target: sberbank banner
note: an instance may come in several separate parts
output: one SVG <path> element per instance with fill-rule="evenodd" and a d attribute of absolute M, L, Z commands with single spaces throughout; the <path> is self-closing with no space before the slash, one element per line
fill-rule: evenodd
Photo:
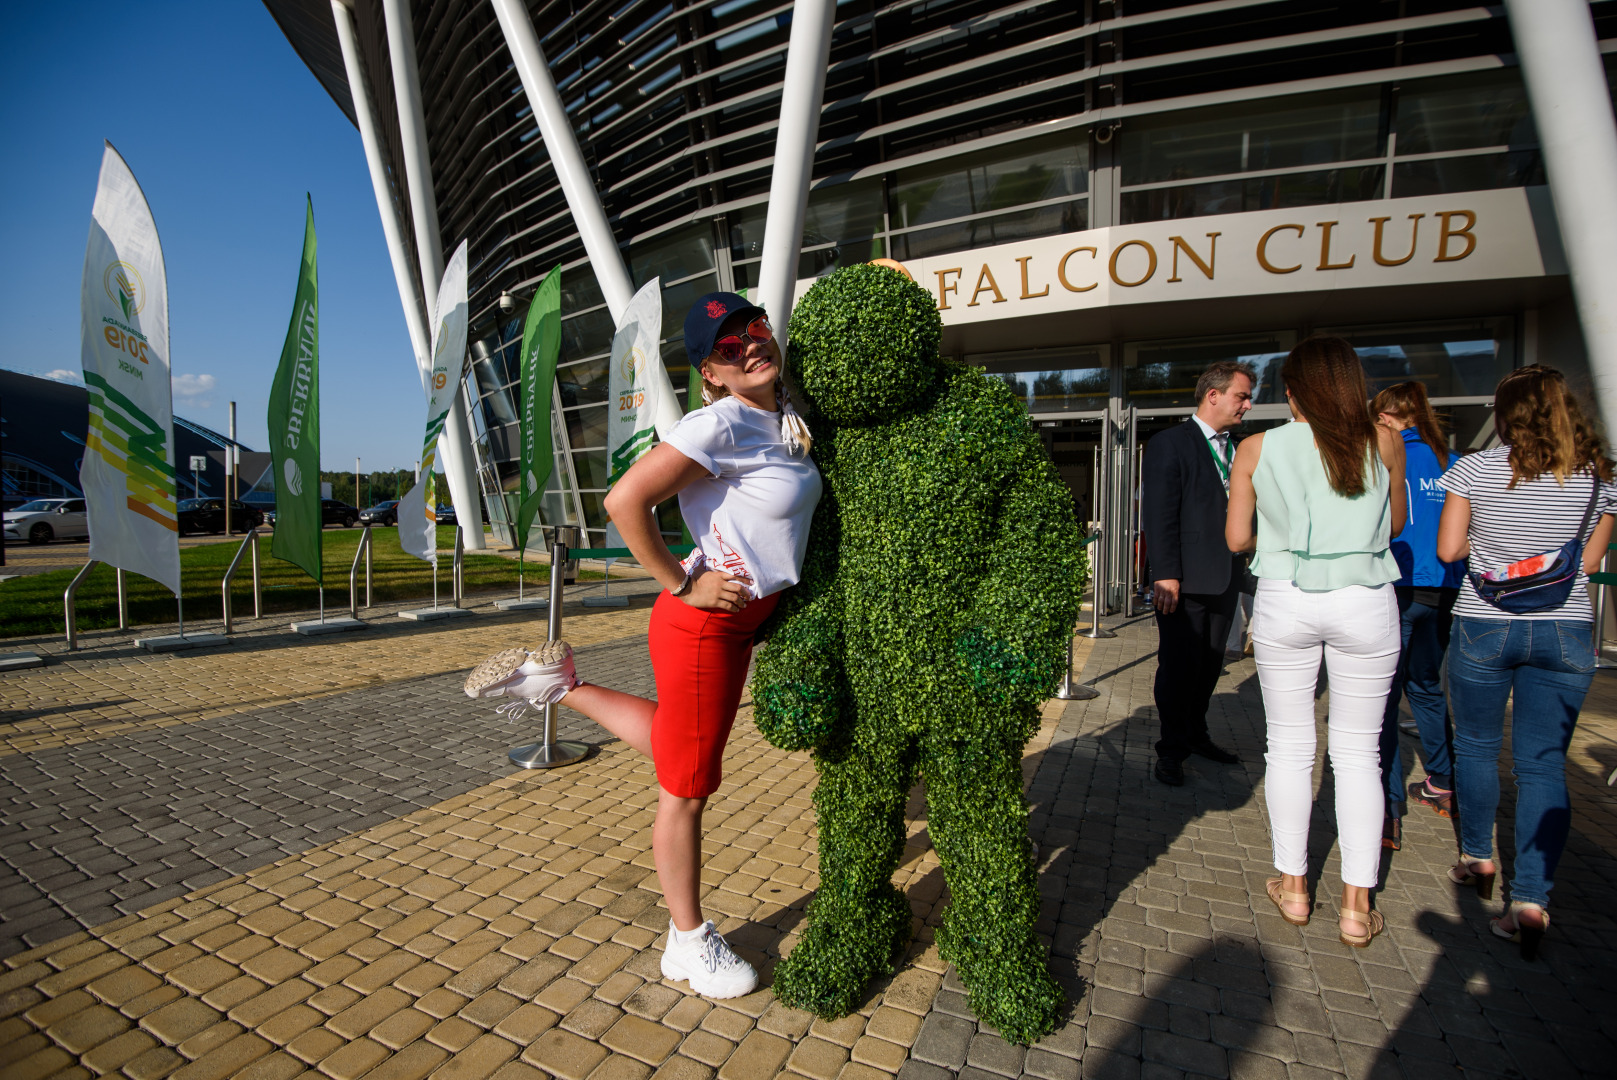
<path fill-rule="evenodd" d="M 271 549 L 274 556 L 299 566 L 318 582 L 322 580 L 322 520 L 320 491 L 319 351 L 316 235 L 311 201 L 307 202 L 305 232 L 292 315 L 269 398 L 268 421 L 276 496 L 276 516 Z"/>
<path fill-rule="evenodd" d="M 437 495 L 434 471 L 440 439 L 462 378 L 467 342 L 468 318 L 467 271 L 467 242 L 463 240 L 449 261 L 440 284 L 432 324 L 432 354 L 426 374 L 427 418 L 422 447 L 420 479 L 400 503 L 397 528 L 403 550 L 437 566 L 436 517 Z"/>
<path fill-rule="evenodd" d="M 560 346 L 560 269 L 558 265 L 542 281 L 530 304 L 525 323 L 521 347 L 520 374 L 522 397 L 520 475 L 520 499 L 513 527 L 517 551 L 526 551 L 528 533 L 543 497 L 545 487 L 554 464 L 551 421 L 553 389 Z"/>
<path fill-rule="evenodd" d="M 166 274 L 160 242 L 149 206 L 128 165 L 108 142 L 105 147 L 95 199 L 81 287 L 81 358 L 89 405 L 88 426 L 80 478 L 87 505 L 90 539 L 89 558 L 150 578 L 179 594 L 180 584 Z"/>

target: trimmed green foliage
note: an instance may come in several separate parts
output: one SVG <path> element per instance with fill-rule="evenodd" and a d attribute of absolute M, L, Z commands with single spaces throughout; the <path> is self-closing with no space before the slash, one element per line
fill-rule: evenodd
<path fill-rule="evenodd" d="M 1002 384 L 938 356 L 942 325 L 930 294 L 890 269 L 855 265 L 821 280 L 800 301 L 791 319 L 789 368 L 802 388 L 826 489 L 816 514 L 802 583 L 784 596 L 758 660 L 752 689 L 759 728 L 777 747 L 813 750 L 821 777 L 816 796 L 822 878 L 802 941 L 776 971 L 774 990 L 783 1002 L 833 1018 L 856 1009 L 870 980 L 889 971 L 912 930 L 908 904 L 890 882 L 904 845 L 903 806 L 917 777 L 927 784 L 930 832 L 953 896 L 938 935 L 941 955 L 959 969 L 977 1015 L 1013 1041 L 1028 1043 L 1052 1030 L 1062 998 L 1034 929 L 1039 905 L 1020 774 L 1021 750 L 1038 728 L 1038 706 L 1060 679 L 1088 568 L 1070 498 L 1019 404 Z"/>

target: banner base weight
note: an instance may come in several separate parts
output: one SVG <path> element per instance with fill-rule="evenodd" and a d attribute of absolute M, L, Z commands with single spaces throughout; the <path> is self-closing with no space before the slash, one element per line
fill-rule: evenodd
<path fill-rule="evenodd" d="M 368 629 L 370 625 L 362 620 L 350 617 L 335 617 L 323 621 L 308 621 L 291 623 L 290 627 L 295 633 L 306 636 L 329 634 Z"/>
<path fill-rule="evenodd" d="M 401 611 L 398 617 L 414 621 L 433 621 L 459 617 L 470 616 L 474 613 L 468 609 L 452 607 L 440 607 Z"/>
<path fill-rule="evenodd" d="M 189 635 L 171 635 L 136 639 L 135 644 L 139 647 L 151 652 L 165 652 L 217 646 L 229 644 L 230 638 L 219 634 L 191 634 Z"/>
<path fill-rule="evenodd" d="M 549 604 L 547 599 L 503 599 L 494 601 L 495 608 L 504 611 L 548 610 Z"/>
<path fill-rule="evenodd" d="M 508 752 L 508 757 L 514 765 L 526 769 L 554 768 L 581 763 L 588 755 L 590 747 L 585 743 L 573 741 L 558 741 L 548 746 L 542 743 L 531 744 L 515 747 Z"/>
<path fill-rule="evenodd" d="M 12 653 L 0 654 L 0 671 L 19 670 L 44 666 L 45 660 L 36 653 L 30 652 L 18 652 Z"/>

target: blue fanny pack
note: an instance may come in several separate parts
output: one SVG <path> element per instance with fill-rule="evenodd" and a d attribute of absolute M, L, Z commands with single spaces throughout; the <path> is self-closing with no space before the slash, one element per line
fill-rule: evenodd
<path fill-rule="evenodd" d="M 1595 472 L 1591 477 L 1592 489 L 1583 518 L 1572 539 L 1560 547 L 1487 572 L 1470 571 L 1468 576 L 1478 596 L 1487 603 L 1508 614 L 1529 614 L 1553 610 L 1564 605 L 1571 594 L 1581 567 L 1583 539 L 1593 513 L 1600 487 L 1599 475 Z"/>

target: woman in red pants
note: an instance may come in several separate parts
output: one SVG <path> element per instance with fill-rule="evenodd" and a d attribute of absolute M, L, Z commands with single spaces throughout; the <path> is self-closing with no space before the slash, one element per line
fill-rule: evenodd
<path fill-rule="evenodd" d="M 665 588 L 654 604 L 648 637 L 658 696 L 657 702 L 577 680 L 570 648 L 560 640 L 535 651 L 512 650 L 486 661 L 466 682 L 472 697 L 511 696 L 538 702 L 564 702 L 653 759 L 661 791 L 653 837 L 655 861 L 671 920 L 661 972 L 706 997 L 744 996 L 757 987 L 756 971 L 732 951 L 700 909 L 701 822 L 706 800 L 720 785 L 722 756 L 739 704 L 755 635 L 785 589 L 798 581 L 822 481 L 809 455 L 810 437 L 780 382 L 782 356 L 764 311 L 731 292 L 700 297 L 685 320 L 685 338 L 693 372 L 701 377 L 705 407 L 686 416 L 667 439 L 634 464 L 608 495 L 604 506 L 633 555 Z M 674 495 L 697 548 L 683 564 L 669 550 L 654 521 L 653 508 Z"/>

